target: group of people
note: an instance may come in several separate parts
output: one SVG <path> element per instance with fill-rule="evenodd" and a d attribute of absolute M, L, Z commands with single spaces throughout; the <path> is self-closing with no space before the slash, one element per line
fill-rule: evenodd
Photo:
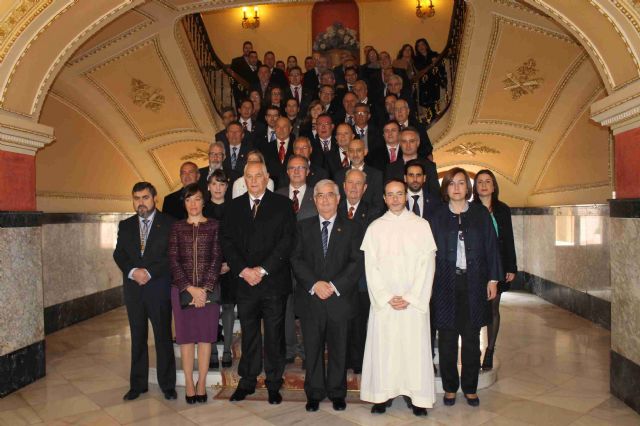
<path fill-rule="evenodd" d="M 494 347 L 499 325 L 499 298 L 517 271 L 509 207 L 499 200 L 498 181 L 489 169 L 476 173 L 474 187 L 466 170 L 457 167 L 447 171 L 440 186 L 426 129 L 413 120 L 409 102 L 400 96 L 393 101 L 393 116 L 374 124 L 365 81 L 357 79 L 343 98 L 345 116 L 332 114 L 322 92 L 334 87 L 317 82 L 320 110 L 311 121 L 297 124 L 299 103 L 286 95 L 284 114 L 277 104 L 257 105 L 249 98 L 223 111 L 224 128 L 209 147 L 209 165 L 199 169 L 195 163 L 185 162 L 180 169 L 182 188 L 165 197 L 162 212 L 156 208 L 156 189 L 148 182 L 137 183 L 131 191 L 136 215 L 120 223 L 114 258 L 124 275 L 124 294 L 132 335 L 131 387 L 123 399 L 132 400 L 148 389 L 147 319 L 154 328 L 158 381 L 167 399 L 176 398 L 171 322 L 173 313 L 176 341 L 180 346 L 188 403 L 205 402 L 207 369 L 220 366 L 216 345 L 220 315 L 224 332 L 223 368 L 233 365 L 231 348 L 236 305 L 241 331 L 240 381 L 230 401 L 240 401 L 255 392 L 258 377 L 264 369 L 269 404 L 280 404 L 285 365 L 301 357 L 305 370 L 306 411 L 316 411 L 327 396 L 337 411 L 346 409 L 347 369 L 361 375 L 361 399 L 373 403 L 372 413 L 384 413 L 391 400 L 402 394 L 416 416 L 424 416 L 435 401 L 434 340 L 437 336 L 445 405 L 453 405 L 460 386 L 469 405 L 478 406 L 477 386 L 481 362 L 479 335 L 482 326 L 490 325 L 490 340 L 481 366 L 492 369 Z M 462 375 L 458 373 L 458 338 L 462 337 Z M 193 379 L 197 346 L 198 382 Z M 295 68 L 289 70 L 289 81 L 296 81 Z M 296 334 L 296 321 L 300 321 L 301 337 Z"/>

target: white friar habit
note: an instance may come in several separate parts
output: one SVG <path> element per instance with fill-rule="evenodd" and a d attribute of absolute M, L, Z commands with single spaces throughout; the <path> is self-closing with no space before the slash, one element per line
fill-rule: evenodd
<path fill-rule="evenodd" d="M 361 399 L 373 403 L 380 403 L 404 394 L 411 398 L 413 405 L 424 408 L 431 408 L 435 401 L 435 385 L 431 351 L 429 305 L 434 277 L 436 247 L 429 223 L 408 210 L 404 210 L 399 216 L 389 211 L 368 227 L 361 248 L 365 254 L 365 267 L 369 296 L 371 302 L 361 380 Z M 401 296 L 410 304 L 405 310 L 394 310 L 388 302 L 395 296 Z"/>

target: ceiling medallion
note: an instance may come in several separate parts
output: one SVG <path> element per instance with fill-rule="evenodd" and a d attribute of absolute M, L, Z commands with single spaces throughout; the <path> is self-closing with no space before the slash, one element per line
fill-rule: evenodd
<path fill-rule="evenodd" d="M 446 151 L 451 153 L 455 155 L 467 155 L 474 156 L 478 154 L 498 154 L 501 152 L 482 144 L 479 142 L 474 142 L 466 144 L 460 144 Z"/>
<path fill-rule="evenodd" d="M 182 162 L 183 161 L 187 161 L 208 160 L 208 151 L 200 148 L 196 148 L 196 151 L 185 155 L 181 157 Z"/>
<path fill-rule="evenodd" d="M 511 90 L 512 100 L 518 100 L 522 95 L 532 94 L 534 90 L 538 88 L 543 81 L 543 78 L 535 78 L 538 71 L 535 59 L 530 58 L 513 73 L 507 73 L 506 77 L 503 81 L 504 86 L 504 90 Z"/>
<path fill-rule="evenodd" d="M 165 102 L 165 98 L 160 88 L 153 88 L 139 79 L 132 78 L 131 83 L 131 96 L 134 104 L 138 106 L 144 107 L 154 112 L 159 111 Z"/>

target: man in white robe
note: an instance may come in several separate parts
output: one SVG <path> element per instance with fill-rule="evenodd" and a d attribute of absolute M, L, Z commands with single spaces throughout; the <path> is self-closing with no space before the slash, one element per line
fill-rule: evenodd
<path fill-rule="evenodd" d="M 384 413 L 394 397 L 402 395 L 411 399 L 411 407 L 416 416 L 427 416 L 426 408 L 432 408 L 435 401 L 435 384 L 431 352 L 429 306 L 435 269 L 435 257 L 436 247 L 429 223 L 406 209 L 406 184 L 399 180 L 391 180 L 385 186 L 384 199 L 389 210 L 369 226 L 361 246 L 365 254 L 365 267 L 369 294 L 371 303 L 361 380 L 361 400 L 374 403 L 371 413 Z"/>

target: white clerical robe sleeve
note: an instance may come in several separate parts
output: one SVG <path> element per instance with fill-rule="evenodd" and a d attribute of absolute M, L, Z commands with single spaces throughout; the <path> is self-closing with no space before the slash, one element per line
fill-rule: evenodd
<path fill-rule="evenodd" d="M 379 267 L 380 264 L 376 256 L 376 243 L 372 240 L 375 238 L 369 230 L 365 235 L 360 249 L 364 251 L 365 257 L 365 271 L 369 296 L 371 304 L 376 311 L 391 307 L 388 303 L 394 295 L 390 292 L 382 271 Z"/>
<path fill-rule="evenodd" d="M 424 235 L 419 239 L 425 243 L 417 252 L 416 263 L 412 284 L 409 290 L 402 298 L 411 304 L 408 306 L 412 307 L 422 313 L 427 313 L 429 310 L 429 303 L 431 296 L 435 271 L 435 255 L 437 248 L 432 233 L 428 224 L 426 224 L 427 228 L 424 229 Z"/>

